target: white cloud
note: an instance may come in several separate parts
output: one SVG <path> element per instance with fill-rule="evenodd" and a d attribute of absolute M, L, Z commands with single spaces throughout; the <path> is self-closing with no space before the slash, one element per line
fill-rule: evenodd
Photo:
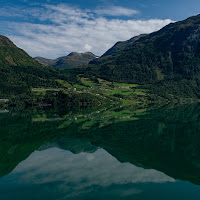
<path fill-rule="evenodd" d="M 86 45 L 84 47 L 85 51 L 91 51 L 92 50 L 92 46 L 88 44 L 84 44 Z"/>
<path fill-rule="evenodd" d="M 150 33 L 159 29 L 173 21 L 169 19 L 163 20 L 159 19 L 143 20 L 133 20 L 109 19 L 97 15 L 93 12 L 89 10 L 82 10 L 78 8 L 62 4 L 56 6 L 50 5 L 46 5 L 42 7 L 33 8 L 32 10 L 28 11 L 23 10 L 23 11 L 15 9 L 15 15 L 21 12 L 25 17 L 22 19 L 30 18 L 25 22 L 10 22 L 3 28 L 13 30 L 7 36 L 16 43 L 16 45 L 28 52 L 32 56 L 40 56 L 48 58 L 55 58 L 69 54 L 71 52 L 78 52 L 93 51 L 94 54 L 101 55 L 118 41 L 122 41 L 127 40 L 134 36 L 144 33 Z M 122 8 L 122 13 L 124 12 Z"/>
<path fill-rule="evenodd" d="M 111 16 L 131 16 L 139 13 L 139 11 L 133 9 L 121 7 L 122 6 L 111 6 L 107 8 L 106 7 L 104 8 L 96 9 L 95 12 L 96 13 L 100 15 Z"/>

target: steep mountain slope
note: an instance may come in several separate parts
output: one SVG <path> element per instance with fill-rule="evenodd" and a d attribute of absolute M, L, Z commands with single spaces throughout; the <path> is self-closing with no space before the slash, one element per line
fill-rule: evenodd
<path fill-rule="evenodd" d="M 15 47 L 16 47 L 14 43 L 6 37 L 2 35 L 0 35 L 0 45 L 2 46 Z"/>
<path fill-rule="evenodd" d="M 145 84 L 154 84 L 156 91 L 165 89 L 167 87 L 169 88 L 168 93 L 175 95 L 174 91 L 175 87 L 179 88 L 183 84 L 187 86 L 191 85 L 190 89 L 192 89 L 192 96 L 200 96 L 199 87 L 200 83 L 199 79 L 200 75 L 200 15 L 197 15 L 180 22 L 170 24 L 158 31 L 142 37 L 128 45 L 127 46 L 128 41 L 119 45 L 125 46 L 120 51 L 112 50 L 116 48 L 116 45 L 111 49 L 114 53 L 105 52 L 104 56 L 91 62 L 86 72 L 86 73 L 99 76 L 100 77 L 112 81 Z M 175 80 L 176 84 L 173 83 Z"/>
<path fill-rule="evenodd" d="M 83 53 L 79 53 L 73 52 L 68 55 L 69 56 L 65 56 L 55 59 L 56 60 L 47 59 L 39 57 L 34 58 L 40 63 L 46 66 L 50 65 L 54 67 L 62 70 L 67 69 L 71 69 L 75 67 L 81 66 L 82 65 L 86 65 L 91 61 L 97 58 L 93 53 L 89 52 Z"/>
<path fill-rule="evenodd" d="M 20 49 L 11 41 L 6 37 L 0 35 L 0 98 L 15 95 L 22 94 L 26 94 L 30 93 L 30 87 L 58 87 L 59 83 L 55 80 L 59 78 L 65 80 L 69 77 L 65 74 L 61 74 L 61 72 L 51 67 L 44 67 L 31 57 L 24 51 Z"/>
<path fill-rule="evenodd" d="M 118 42 L 112 47 L 102 55 L 102 57 L 110 55 L 113 55 L 120 52 L 121 51 L 132 45 L 134 45 L 132 44 L 141 38 L 147 35 L 148 34 L 142 34 L 138 36 L 136 36 L 124 42 Z"/>

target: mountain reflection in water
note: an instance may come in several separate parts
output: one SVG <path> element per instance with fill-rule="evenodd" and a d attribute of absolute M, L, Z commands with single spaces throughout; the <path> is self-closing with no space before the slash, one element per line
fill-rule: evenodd
<path fill-rule="evenodd" d="M 42 151 L 36 151 L 28 158 L 17 166 L 10 174 L 1 180 L 4 184 L 8 183 L 11 187 L 11 192 L 15 184 L 20 190 L 33 188 L 38 185 L 45 186 L 45 190 L 49 193 L 48 196 L 55 195 L 58 193 L 67 199 L 72 198 L 77 198 L 80 196 L 85 196 L 92 193 L 95 193 L 100 190 L 106 193 L 105 188 L 119 188 L 111 194 L 113 196 L 119 196 L 124 197 L 143 192 L 139 187 L 134 188 L 134 187 L 129 188 L 123 187 L 120 190 L 119 186 L 123 185 L 127 185 L 135 183 L 156 183 L 175 182 L 175 180 L 162 173 L 152 169 L 145 169 L 137 167 L 129 163 L 120 163 L 117 159 L 113 157 L 104 150 L 100 149 L 93 153 L 84 153 L 74 154 L 68 151 L 56 148 L 53 148 Z M 38 191 L 42 196 L 44 187 L 42 190 L 36 191 L 38 197 Z M 19 197 L 24 197 L 20 193 Z"/>
<path fill-rule="evenodd" d="M 185 105 L 166 106 L 158 108 L 102 108 L 97 111 L 93 110 L 78 111 L 60 115 L 59 113 L 41 111 L 28 113 L 21 115 L 14 113 L 4 113 L 0 115 L 0 176 L 0 199 L 19 199 L 79 199 L 121 199 L 169 199 L 173 198 L 180 199 L 200 199 L 200 150 L 200 106 L 197 104 Z"/>

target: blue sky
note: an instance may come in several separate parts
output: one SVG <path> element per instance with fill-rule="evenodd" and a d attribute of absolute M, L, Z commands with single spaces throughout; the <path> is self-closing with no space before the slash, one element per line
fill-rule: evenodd
<path fill-rule="evenodd" d="M 91 51 L 97 55 L 103 54 L 104 52 L 118 41 L 126 40 L 136 35 L 143 33 L 149 33 L 158 30 L 164 26 L 171 22 L 182 20 L 188 17 L 199 13 L 200 0 L 170 0 L 166 1 L 152 0 L 105 0 L 39 0 L 35 1 L 31 0 L 0 0 L 0 34 L 8 36 L 12 40 L 21 48 L 28 52 L 32 56 L 41 56 L 49 58 L 54 58 L 66 55 L 73 51 L 82 52 L 87 51 Z"/>

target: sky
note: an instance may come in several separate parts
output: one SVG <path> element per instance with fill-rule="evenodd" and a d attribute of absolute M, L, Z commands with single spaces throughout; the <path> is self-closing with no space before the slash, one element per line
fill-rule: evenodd
<path fill-rule="evenodd" d="M 99 56 L 100 56 L 117 42 L 127 40 L 137 35 L 144 33 L 150 33 L 158 30 L 168 24 L 177 21 L 183 20 L 199 13 L 200 4 L 200 0 L 168 0 L 166 1 L 156 0 L 73 0 L 0 0 L 0 34 L 8 37 L 20 48 L 24 49 L 30 56 L 34 57 L 39 56 L 53 59 L 67 55 L 71 52 L 85 52 L 90 51 Z"/>

